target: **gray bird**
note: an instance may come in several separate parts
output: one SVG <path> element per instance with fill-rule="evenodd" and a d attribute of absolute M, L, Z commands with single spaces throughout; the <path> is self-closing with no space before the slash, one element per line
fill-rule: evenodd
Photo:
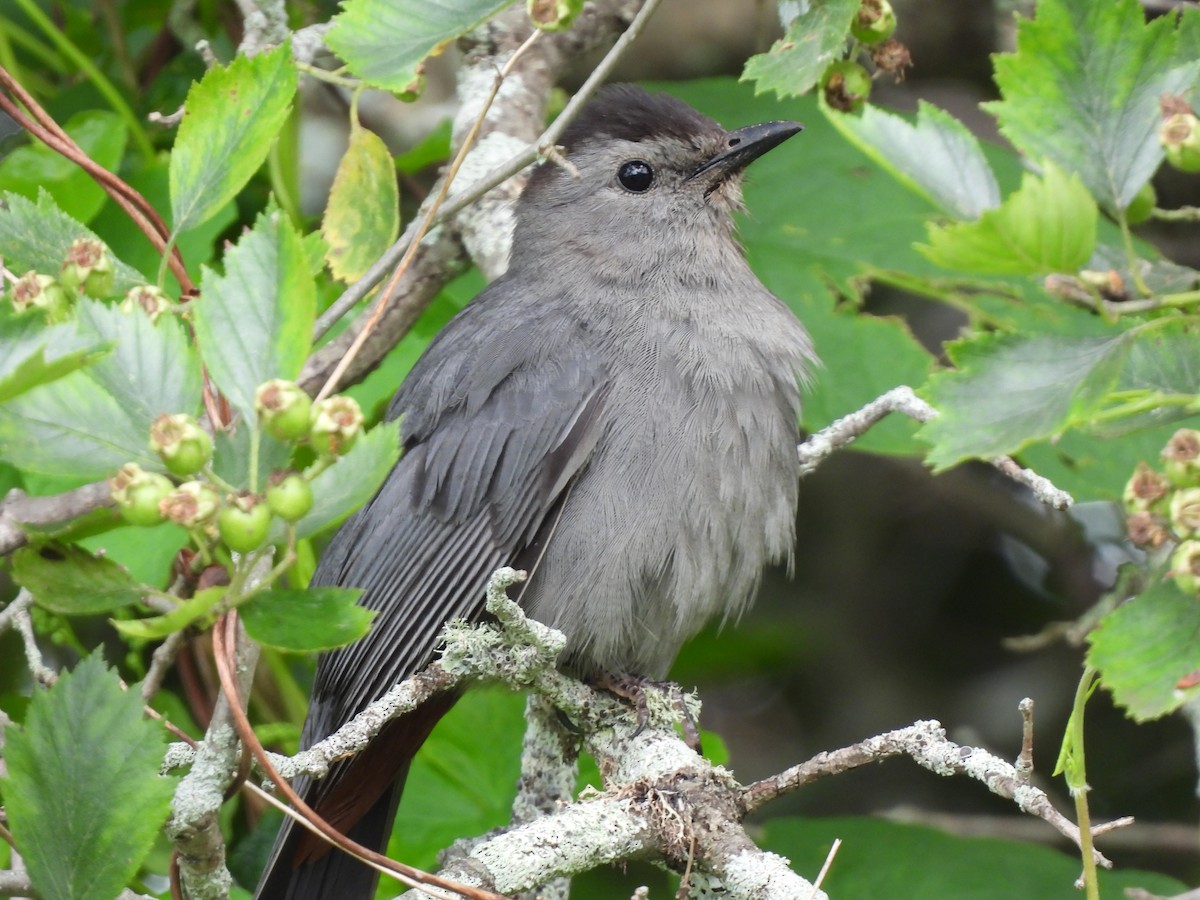
<path fill-rule="evenodd" d="M 620 84 L 602 90 L 561 139 L 579 176 L 549 162 L 535 169 L 519 201 L 509 268 L 438 334 L 401 386 L 387 415 L 402 420 L 403 455 L 374 499 L 340 529 L 319 564 L 313 584 L 363 587 L 362 604 L 380 613 L 366 638 L 320 657 L 302 747 L 324 738 L 392 686 L 430 663 L 443 625 L 453 617 L 480 618 L 487 579 L 496 568 L 510 563 L 531 572 L 518 600 L 530 616 L 567 634 L 563 666 L 584 677 L 608 674 L 664 678 L 682 643 L 714 616 L 736 617 L 749 605 L 768 562 L 791 560 L 798 487 L 797 453 L 800 383 L 815 359 L 807 331 L 752 273 L 735 238 L 732 214 L 741 204 L 740 174 L 748 164 L 802 129 L 796 122 L 774 122 L 728 131 L 674 97 Z M 299 779 L 296 788 L 326 819 L 364 845 L 384 848 L 410 760 L 457 695 L 448 695 L 390 723 L 368 750 L 317 782 Z M 258 889 L 260 898 L 372 897 L 374 871 L 285 823 Z"/>

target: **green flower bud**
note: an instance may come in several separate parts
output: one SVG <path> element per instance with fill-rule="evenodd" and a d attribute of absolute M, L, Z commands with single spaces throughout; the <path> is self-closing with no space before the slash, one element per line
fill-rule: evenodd
<path fill-rule="evenodd" d="M 61 280 L 67 286 L 93 297 L 100 298 L 108 296 L 112 291 L 114 280 L 113 264 L 103 243 L 91 238 L 78 238 L 71 244 L 62 267 Z"/>
<path fill-rule="evenodd" d="M 207 482 L 190 481 L 182 484 L 162 500 L 160 507 L 164 516 L 171 521 L 188 528 L 193 528 L 206 523 L 216 514 L 220 503 L 220 497 L 215 488 Z"/>
<path fill-rule="evenodd" d="M 51 276 L 29 271 L 13 283 L 9 294 L 12 305 L 20 313 L 32 308 L 44 310 L 51 321 L 62 321 L 69 317 L 71 306 L 71 299 L 60 283 Z"/>
<path fill-rule="evenodd" d="M 313 405 L 309 435 L 312 446 L 317 453 L 324 456 L 340 456 L 348 453 L 363 430 L 364 418 L 358 404 L 353 398 L 342 395 L 335 395 Z"/>
<path fill-rule="evenodd" d="M 1193 595 L 1200 593 L 1200 541 L 1190 540 L 1181 543 L 1172 554 L 1170 574 L 1179 588 L 1186 594 Z"/>
<path fill-rule="evenodd" d="M 896 29 L 896 17 L 893 9 L 888 0 L 862 0 L 861 6 L 851 22 L 851 34 L 858 40 L 866 44 L 877 44 L 888 39 Z"/>
<path fill-rule="evenodd" d="M 172 483 L 162 474 L 145 471 L 135 463 L 128 463 L 122 467 L 110 481 L 111 495 L 122 516 L 130 525 L 151 526 L 161 523 L 165 518 L 159 504 L 173 489 Z"/>
<path fill-rule="evenodd" d="M 256 392 L 255 405 L 261 425 L 273 436 L 282 441 L 296 441 L 306 436 L 310 430 L 312 402 L 307 393 L 293 382 L 281 379 L 272 379 L 259 386 Z"/>
<path fill-rule="evenodd" d="M 1179 429 L 1169 440 L 1161 453 L 1167 478 L 1178 487 L 1200 486 L 1200 431 L 1193 429 Z"/>
<path fill-rule="evenodd" d="M 129 290 L 119 308 L 126 313 L 130 313 L 136 309 L 141 309 L 150 319 L 152 323 L 156 322 L 161 315 L 171 310 L 172 304 L 168 295 L 156 286 L 150 285 L 139 285 Z"/>
<path fill-rule="evenodd" d="M 188 475 L 199 471 L 210 461 L 212 454 L 212 439 L 192 416 L 184 414 L 162 414 L 151 425 L 149 446 L 163 461 L 169 471 L 177 475 Z"/>
<path fill-rule="evenodd" d="M 831 108 L 850 113 L 860 110 L 869 96 L 871 88 L 871 79 L 866 69 L 857 63 L 849 60 L 841 60 L 832 63 L 826 68 L 821 84 L 825 101 Z"/>
<path fill-rule="evenodd" d="M 260 496 L 244 492 L 229 497 L 218 513 L 218 531 L 222 541 L 232 550 L 239 553 L 248 553 L 262 546 L 268 534 L 271 516 L 270 509 Z"/>
<path fill-rule="evenodd" d="M 1170 165 L 1183 172 L 1200 172 L 1200 121 L 1191 111 L 1173 113 L 1165 118 L 1158 129 L 1158 137 Z"/>
<path fill-rule="evenodd" d="M 1125 508 L 1128 513 L 1132 513 L 1147 510 L 1161 501 L 1167 495 L 1170 485 L 1166 478 L 1143 462 L 1140 462 L 1125 487 L 1123 497 Z"/>
<path fill-rule="evenodd" d="M 275 515 L 287 522 L 295 522 L 302 518 L 311 510 L 314 500 L 311 484 L 300 475 L 294 472 L 275 472 L 270 477 L 266 497 L 268 506 Z"/>

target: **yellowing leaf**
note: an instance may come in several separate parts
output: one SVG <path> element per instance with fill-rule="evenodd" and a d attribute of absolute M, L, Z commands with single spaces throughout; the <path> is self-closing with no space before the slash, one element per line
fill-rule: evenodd
<path fill-rule="evenodd" d="M 393 160 L 384 142 L 374 133 L 355 123 L 350 136 L 349 146 L 338 167 L 320 231 L 327 245 L 325 258 L 334 277 L 346 283 L 358 280 L 396 238 L 399 230 L 398 188 Z"/>

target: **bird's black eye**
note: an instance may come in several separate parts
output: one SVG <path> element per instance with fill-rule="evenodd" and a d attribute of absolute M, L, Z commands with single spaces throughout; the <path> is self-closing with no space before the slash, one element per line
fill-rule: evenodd
<path fill-rule="evenodd" d="M 647 191 L 652 185 L 654 174 L 649 164 L 640 160 L 634 160 L 623 163 L 618 170 L 618 179 L 623 187 L 630 192 L 639 193 Z"/>

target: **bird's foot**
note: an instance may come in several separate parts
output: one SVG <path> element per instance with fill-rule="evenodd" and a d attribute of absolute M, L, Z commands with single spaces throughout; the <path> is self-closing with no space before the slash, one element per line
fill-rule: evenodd
<path fill-rule="evenodd" d="M 595 678 L 594 685 L 634 704 L 637 712 L 637 725 L 633 737 L 640 735 L 649 722 L 650 712 L 648 697 L 649 691 L 657 691 L 665 695 L 675 710 L 683 733 L 683 738 L 689 747 L 698 754 L 702 754 L 699 728 L 680 685 L 667 681 L 653 681 L 642 676 L 624 674 L 620 675 L 607 673 Z"/>

